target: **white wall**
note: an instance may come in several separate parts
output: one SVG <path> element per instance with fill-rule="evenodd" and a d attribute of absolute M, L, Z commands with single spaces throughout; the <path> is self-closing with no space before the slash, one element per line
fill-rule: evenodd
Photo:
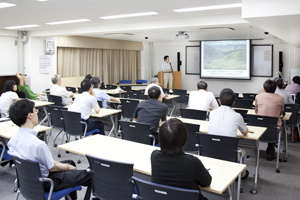
<path fill-rule="evenodd" d="M 18 67 L 18 47 L 19 46 L 15 45 L 15 41 L 17 41 L 17 38 L 12 36 L 6 37 L 0 36 L 0 75 L 2 76 L 9 75 L 13 75 L 17 73 Z"/>
<path fill-rule="evenodd" d="M 150 64 L 150 56 L 151 58 L 150 51 L 150 43 L 146 42 L 143 42 L 143 46 L 144 50 L 142 51 L 141 52 L 141 79 L 143 80 L 147 80 L 149 83 L 151 71 Z"/>
<path fill-rule="evenodd" d="M 211 91 L 217 96 L 221 90 L 226 87 L 232 89 L 236 92 L 247 92 L 254 93 L 262 89 L 263 82 L 269 78 L 273 78 L 277 77 L 277 73 L 279 66 L 279 51 L 283 51 L 283 61 L 284 65 L 283 70 L 283 75 L 285 80 L 290 80 L 290 77 L 294 77 L 290 72 L 290 68 L 300 68 L 300 61 L 299 59 L 300 49 L 293 46 L 289 44 L 285 43 L 278 39 L 274 40 L 253 40 L 251 44 L 273 44 L 273 77 L 252 77 L 251 80 L 237 80 L 215 79 L 201 79 L 207 82 L 209 87 L 209 91 Z M 180 53 L 182 64 L 181 68 L 182 74 L 182 89 L 192 90 L 196 90 L 196 84 L 200 81 L 200 75 L 185 75 L 185 46 L 195 46 L 199 43 L 187 42 L 161 42 L 159 43 L 153 43 L 153 56 L 152 77 L 159 72 L 157 71 L 161 71 L 161 65 L 163 61 L 163 55 L 169 55 L 174 70 L 177 70 L 177 52 L 181 52 Z"/>
<path fill-rule="evenodd" d="M 27 75 L 26 82 L 31 88 L 33 92 L 41 92 L 47 88 L 50 88 L 52 85 L 51 79 L 52 75 L 57 73 L 57 60 L 56 47 L 55 49 L 55 53 L 52 57 L 51 62 L 51 73 L 47 74 L 41 74 L 39 71 L 39 59 L 40 55 L 45 55 L 45 40 L 47 39 L 54 40 L 55 42 L 55 47 L 56 45 L 56 37 L 48 38 L 41 38 L 31 37 L 29 32 L 28 37 L 28 41 L 25 43 L 24 48 L 24 65 L 25 69 L 24 71 Z"/>

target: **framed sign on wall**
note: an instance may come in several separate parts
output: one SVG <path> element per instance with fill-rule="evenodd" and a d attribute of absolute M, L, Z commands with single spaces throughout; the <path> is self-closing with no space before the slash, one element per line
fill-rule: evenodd
<path fill-rule="evenodd" d="M 273 45 L 252 45 L 251 48 L 251 76 L 260 77 L 272 77 L 273 75 Z"/>

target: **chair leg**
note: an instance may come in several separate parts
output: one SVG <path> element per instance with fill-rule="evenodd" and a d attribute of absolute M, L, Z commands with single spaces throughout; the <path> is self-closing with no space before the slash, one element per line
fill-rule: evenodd
<path fill-rule="evenodd" d="M 81 159 L 81 155 L 79 155 L 77 163 L 80 164 L 81 162 L 80 157 Z"/>
<path fill-rule="evenodd" d="M 279 133 L 278 142 L 277 156 L 276 167 L 276 172 L 279 173 L 280 173 L 279 167 L 279 163 L 280 149 L 281 134 L 281 130 Z"/>
<path fill-rule="evenodd" d="M 19 196 L 20 192 L 20 190 L 18 188 L 15 198 L 15 200 L 17 200 Z"/>
<path fill-rule="evenodd" d="M 57 147 L 57 144 L 55 143 L 57 138 L 63 130 L 62 128 L 56 135 L 53 140 L 53 147 Z"/>
<path fill-rule="evenodd" d="M 64 140 L 64 135 L 65 137 L 66 133 L 64 133 L 61 141 L 61 145 L 62 145 Z M 61 153 L 61 149 L 60 148 L 57 156 L 60 157 L 61 157 L 60 151 Z"/>

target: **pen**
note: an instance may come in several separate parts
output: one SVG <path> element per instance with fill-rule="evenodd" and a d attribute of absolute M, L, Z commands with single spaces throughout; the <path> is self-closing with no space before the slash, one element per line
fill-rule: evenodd
<path fill-rule="evenodd" d="M 210 171 L 210 168 L 208 168 L 207 171 Z"/>

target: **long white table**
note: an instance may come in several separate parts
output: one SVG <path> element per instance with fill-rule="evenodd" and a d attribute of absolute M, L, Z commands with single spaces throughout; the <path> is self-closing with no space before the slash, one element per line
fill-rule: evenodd
<path fill-rule="evenodd" d="M 68 143 L 58 146 L 58 148 L 65 150 L 84 156 L 87 154 L 106 159 L 113 160 L 130 163 L 134 163 L 134 171 L 151 176 L 151 166 L 150 157 L 153 150 L 159 149 L 160 148 L 124 140 L 100 135 L 95 135 L 83 139 Z M 200 189 L 203 190 L 219 194 L 222 194 L 235 180 L 239 175 L 246 167 L 246 165 L 231 162 L 200 156 L 195 156 L 199 158 L 206 167 L 211 169 L 212 181 L 211 185 Z"/>

